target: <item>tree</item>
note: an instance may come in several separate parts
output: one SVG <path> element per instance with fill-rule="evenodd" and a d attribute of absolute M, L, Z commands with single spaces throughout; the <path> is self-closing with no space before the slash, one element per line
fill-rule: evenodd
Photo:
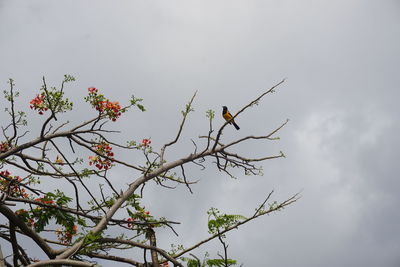
<path fill-rule="evenodd" d="M 182 139 L 182 133 L 189 115 L 193 110 L 193 103 L 196 93 L 185 106 L 176 136 L 157 150 L 151 146 L 152 141 L 147 137 L 139 141 L 129 140 L 125 143 L 112 142 L 110 137 L 119 133 L 111 127 L 113 122 L 120 119 L 124 113 L 134 108 L 145 111 L 141 98 L 132 97 L 127 106 L 111 101 L 96 88 L 88 88 L 88 94 L 84 99 L 95 111 L 93 118 L 79 123 L 63 121 L 63 113 L 73 110 L 73 104 L 66 96 L 63 86 L 75 80 L 71 75 L 65 75 L 60 87 L 48 87 L 44 76 L 42 88 L 30 102 L 30 110 L 47 117 L 36 135 L 27 131 L 28 124 L 25 111 L 18 111 L 15 104 L 19 95 L 13 80 L 9 79 L 9 88 L 3 92 L 7 103 L 6 112 L 11 120 L 2 127 L 3 139 L 0 143 L 0 213 L 7 222 L 0 224 L 0 237 L 12 247 L 12 264 L 6 260 L 6 266 L 93 266 L 97 259 L 128 263 L 135 266 L 183 266 L 186 261 L 187 266 L 231 266 L 237 263 L 228 256 L 226 235 L 229 231 L 264 215 L 275 212 L 295 202 L 300 197 L 296 194 L 281 202 L 271 200 L 272 191 L 250 216 L 226 214 L 213 207 L 208 212 L 208 228 L 210 236 L 189 247 L 178 246 L 168 251 L 158 246 L 155 229 L 175 232 L 174 225 L 178 223 L 152 214 L 141 204 L 144 186 L 161 186 L 173 189 L 173 184 L 184 184 L 191 193 L 195 184 L 187 175 L 190 163 L 201 169 L 213 164 L 222 172 L 232 177 L 231 169 L 241 169 L 247 175 L 262 175 L 261 169 L 256 164 L 262 161 L 284 157 L 282 152 L 276 155 L 254 158 L 230 152 L 237 145 L 250 140 L 277 140 L 276 133 L 286 125 L 286 121 L 266 135 L 256 136 L 245 136 L 227 144 L 222 143 L 222 133 L 228 122 L 214 130 L 215 111 L 209 110 L 205 114 L 209 124 L 207 135 L 199 136 L 186 156 L 172 161 L 164 159 L 168 149 Z M 207 253 L 202 261 L 192 251 L 214 239 L 219 239 L 224 252 L 214 259 Z M 115 185 L 109 177 L 115 166 L 128 168 L 132 174 L 127 188 Z M 274 92 L 285 80 L 282 80 L 242 108 L 233 119 L 258 103 L 266 95 Z M 25 242 L 19 240 L 30 240 L 43 251 L 47 258 L 39 260 L 31 254 Z M 124 150 L 136 155 L 142 154 L 145 161 L 141 164 L 117 156 Z M 128 249 L 142 250 L 141 253 L 123 253 L 127 257 L 115 256 L 113 252 Z M 45 190 L 50 181 L 57 181 L 58 188 L 52 191 Z M 69 195 L 62 189 L 70 186 L 75 194 Z"/>

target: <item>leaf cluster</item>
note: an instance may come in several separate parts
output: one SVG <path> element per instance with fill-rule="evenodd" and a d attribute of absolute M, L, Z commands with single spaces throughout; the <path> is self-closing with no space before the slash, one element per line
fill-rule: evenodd
<path fill-rule="evenodd" d="M 210 234 L 216 234 L 234 225 L 243 220 L 247 219 L 245 216 L 241 215 L 225 214 L 221 214 L 219 210 L 216 208 L 210 208 L 208 212 L 206 213 L 209 215 L 208 222 L 208 229 Z"/>

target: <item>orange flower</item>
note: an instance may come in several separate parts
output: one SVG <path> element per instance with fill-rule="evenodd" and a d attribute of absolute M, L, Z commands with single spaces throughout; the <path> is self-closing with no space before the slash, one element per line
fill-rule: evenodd
<path fill-rule="evenodd" d="M 100 170 L 104 168 L 106 170 L 107 170 L 111 167 L 112 163 L 115 160 L 112 158 L 114 154 L 111 150 L 113 149 L 112 148 L 108 143 L 102 142 L 101 143 L 94 145 L 94 149 L 100 154 L 106 157 L 107 158 L 102 158 L 104 157 L 96 155 L 94 156 L 89 156 L 89 165 L 91 166 L 94 164 L 96 168 Z"/>
<path fill-rule="evenodd" d="M 38 95 L 30 101 L 30 108 L 39 111 L 38 113 L 41 115 L 43 114 L 43 111 L 47 111 L 49 109 L 45 106 L 45 102 L 44 100 L 45 96 L 44 93 Z"/>
<path fill-rule="evenodd" d="M 0 153 L 6 152 L 11 148 L 9 144 L 7 143 L 9 142 L 4 141 L 0 143 Z"/>

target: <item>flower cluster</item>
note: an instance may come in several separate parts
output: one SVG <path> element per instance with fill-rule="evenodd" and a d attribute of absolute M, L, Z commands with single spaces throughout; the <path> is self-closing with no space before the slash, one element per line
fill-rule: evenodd
<path fill-rule="evenodd" d="M 48 108 L 45 104 L 44 97 L 45 99 L 45 95 L 46 94 L 42 93 L 38 95 L 30 101 L 30 108 L 36 110 L 38 110 L 40 115 L 43 115 L 43 111 L 44 112 L 48 110 Z"/>
<path fill-rule="evenodd" d="M 11 196 L 15 197 L 19 197 L 28 198 L 28 194 L 27 194 L 25 189 L 20 187 L 20 183 L 21 183 L 23 179 L 19 176 L 11 176 L 10 172 L 7 170 L 0 172 L 0 191 L 4 191 L 6 192 L 8 191 Z"/>
<path fill-rule="evenodd" d="M 120 102 L 112 102 L 105 98 L 103 94 L 99 94 L 97 88 L 91 87 L 89 89 L 88 87 L 89 96 L 84 98 L 88 102 L 97 110 L 102 114 L 106 114 L 111 121 L 116 121 L 121 115 L 123 111 L 119 103 Z"/>
<path fill-rule="evenodd" d="M 62 113 L 72 109 L 73 103 L 69 101 L 69 99 L 64 97 L 64 93 L 62 89 L 57 89 L 56 87 L 52 87 L 48 89 L 45 82 L 40 89 L 40 93 L 36 95 L 37 96 L 30 101 L 30 108 L 38 111 L 39 115 L 43 115 L 45 111 L 51 109 L 54 114 L 58 113 Z M 75 79 L 69 75 L 65 75 L 65 79 L 64 79 L 63 83 L 72 81 Z"/>
<path fill-rule="evenodd" d="M 134 149 L 141 150 L 145 150 L 149 152 L 153 151 L 152 150 L 151 144 L 152 142 L 150 138 L 144 138 L 139 142 L 133 141 L 135 140 L 129 141 L 127 143 L 127 147 Z"/>
<path fill-rule="evenodd" d="M 127 219 L 127 221 L 132 222 L 138 219 L 141 220 L 146 220 L 146 219 L 151 217 L 150 212 L 143 209 L 144 210 L 141 210 L 134 215 L 136 216 L 133 216 Z M 132 224 L 130 223 L 127 224 L 128 228 L 132 228 Z"/>
<path fill-rule="evenodd" d="M 0 153 L 3 153 L 8 151 L 11 147 L 8 142 L 4 141 L 2 142 L 0 142 Z"/>
<path fill-rule="evenodd" d="M 8 178 L 11 178 L 10 172 L 7 170 L 3 171 L 2 172 L 1 170 L 0 175 Z"/>
<path fill-rule="evenodd" d="M 41 198 L 37 198 L 34 200 L 42 203 L 45 204 L 54 204 L 54 200 L 49 199 L 47 196 L 45 196 Z"/>
<path fill-rule="evenodd" d="M 100 112 L 102 112 L 101 109 L 103 109 L 107 115 L 112 121 L 116 121 L 116 120 L 121 114 L 120 109 L 121 111 L 121 105 L 120 107 L 119 102 L 111 102 L 107 100 L 105 103 L 102 103 L 102 107 L 100 108 Z"/>
<path fill-rule="evenodd" d="M 131 222 L 135 220 L 136 219 L 131 217 L 127 219 L 127 221 Z M 131 225 L 133 224 L 129 223 L 126 225 L 130 228 L 133 226 Z"/>
<path fill-rule="evenodd" d="M 100 142 L 93 147 L 99 154 L 107 157 L 108 158 L 104 158 L 98 155 L 93 156 L 89 156 L 89 165 L 91 166 L 93 165 L 100 170 L 104 168 L 106 170 L 107 170 L 111 167 L 113 160 L 114 153 L 112 152 L 112 148 L 108 143 L 104 142 Z"/>
<path fill-rule="evenodd" d="M 59 229 L 61 228 L 56 229 L 56 232 L 57 236 L 61 243 L 65 244 L 69 244 L 71 241 L 73 236 L 76 235 L 77 231 L 77 227 L 76 225 L 72 225 L 74 226 L 70 229 L 64 229 L 66 230 Z"/>
<path fill-rule="evenodd" d="M 151 140 L 149 139 L 143 139 L 141 145 L 144 147 L 146 147 L 150 145 L 151 144 Z"/>
<path fill-rule="evenodd" d="M 91 87 L 89 89 L 88 87 L 89 94 L 97 94 L 98 90 L 97 88 Z"/>

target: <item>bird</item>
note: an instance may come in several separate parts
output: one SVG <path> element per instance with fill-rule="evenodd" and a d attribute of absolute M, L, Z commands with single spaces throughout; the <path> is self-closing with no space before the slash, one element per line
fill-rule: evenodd
<path fill-rule="evenodd" d="M 223 106 L 223 108 L 222 115 L 225 120 L 229 122 L 229 124 L 233 124 L 233 125 L 238 131 L 240 128 L 235 122 L 232 118 L 233 118 L 233 117 L 226 106 Z"/>

